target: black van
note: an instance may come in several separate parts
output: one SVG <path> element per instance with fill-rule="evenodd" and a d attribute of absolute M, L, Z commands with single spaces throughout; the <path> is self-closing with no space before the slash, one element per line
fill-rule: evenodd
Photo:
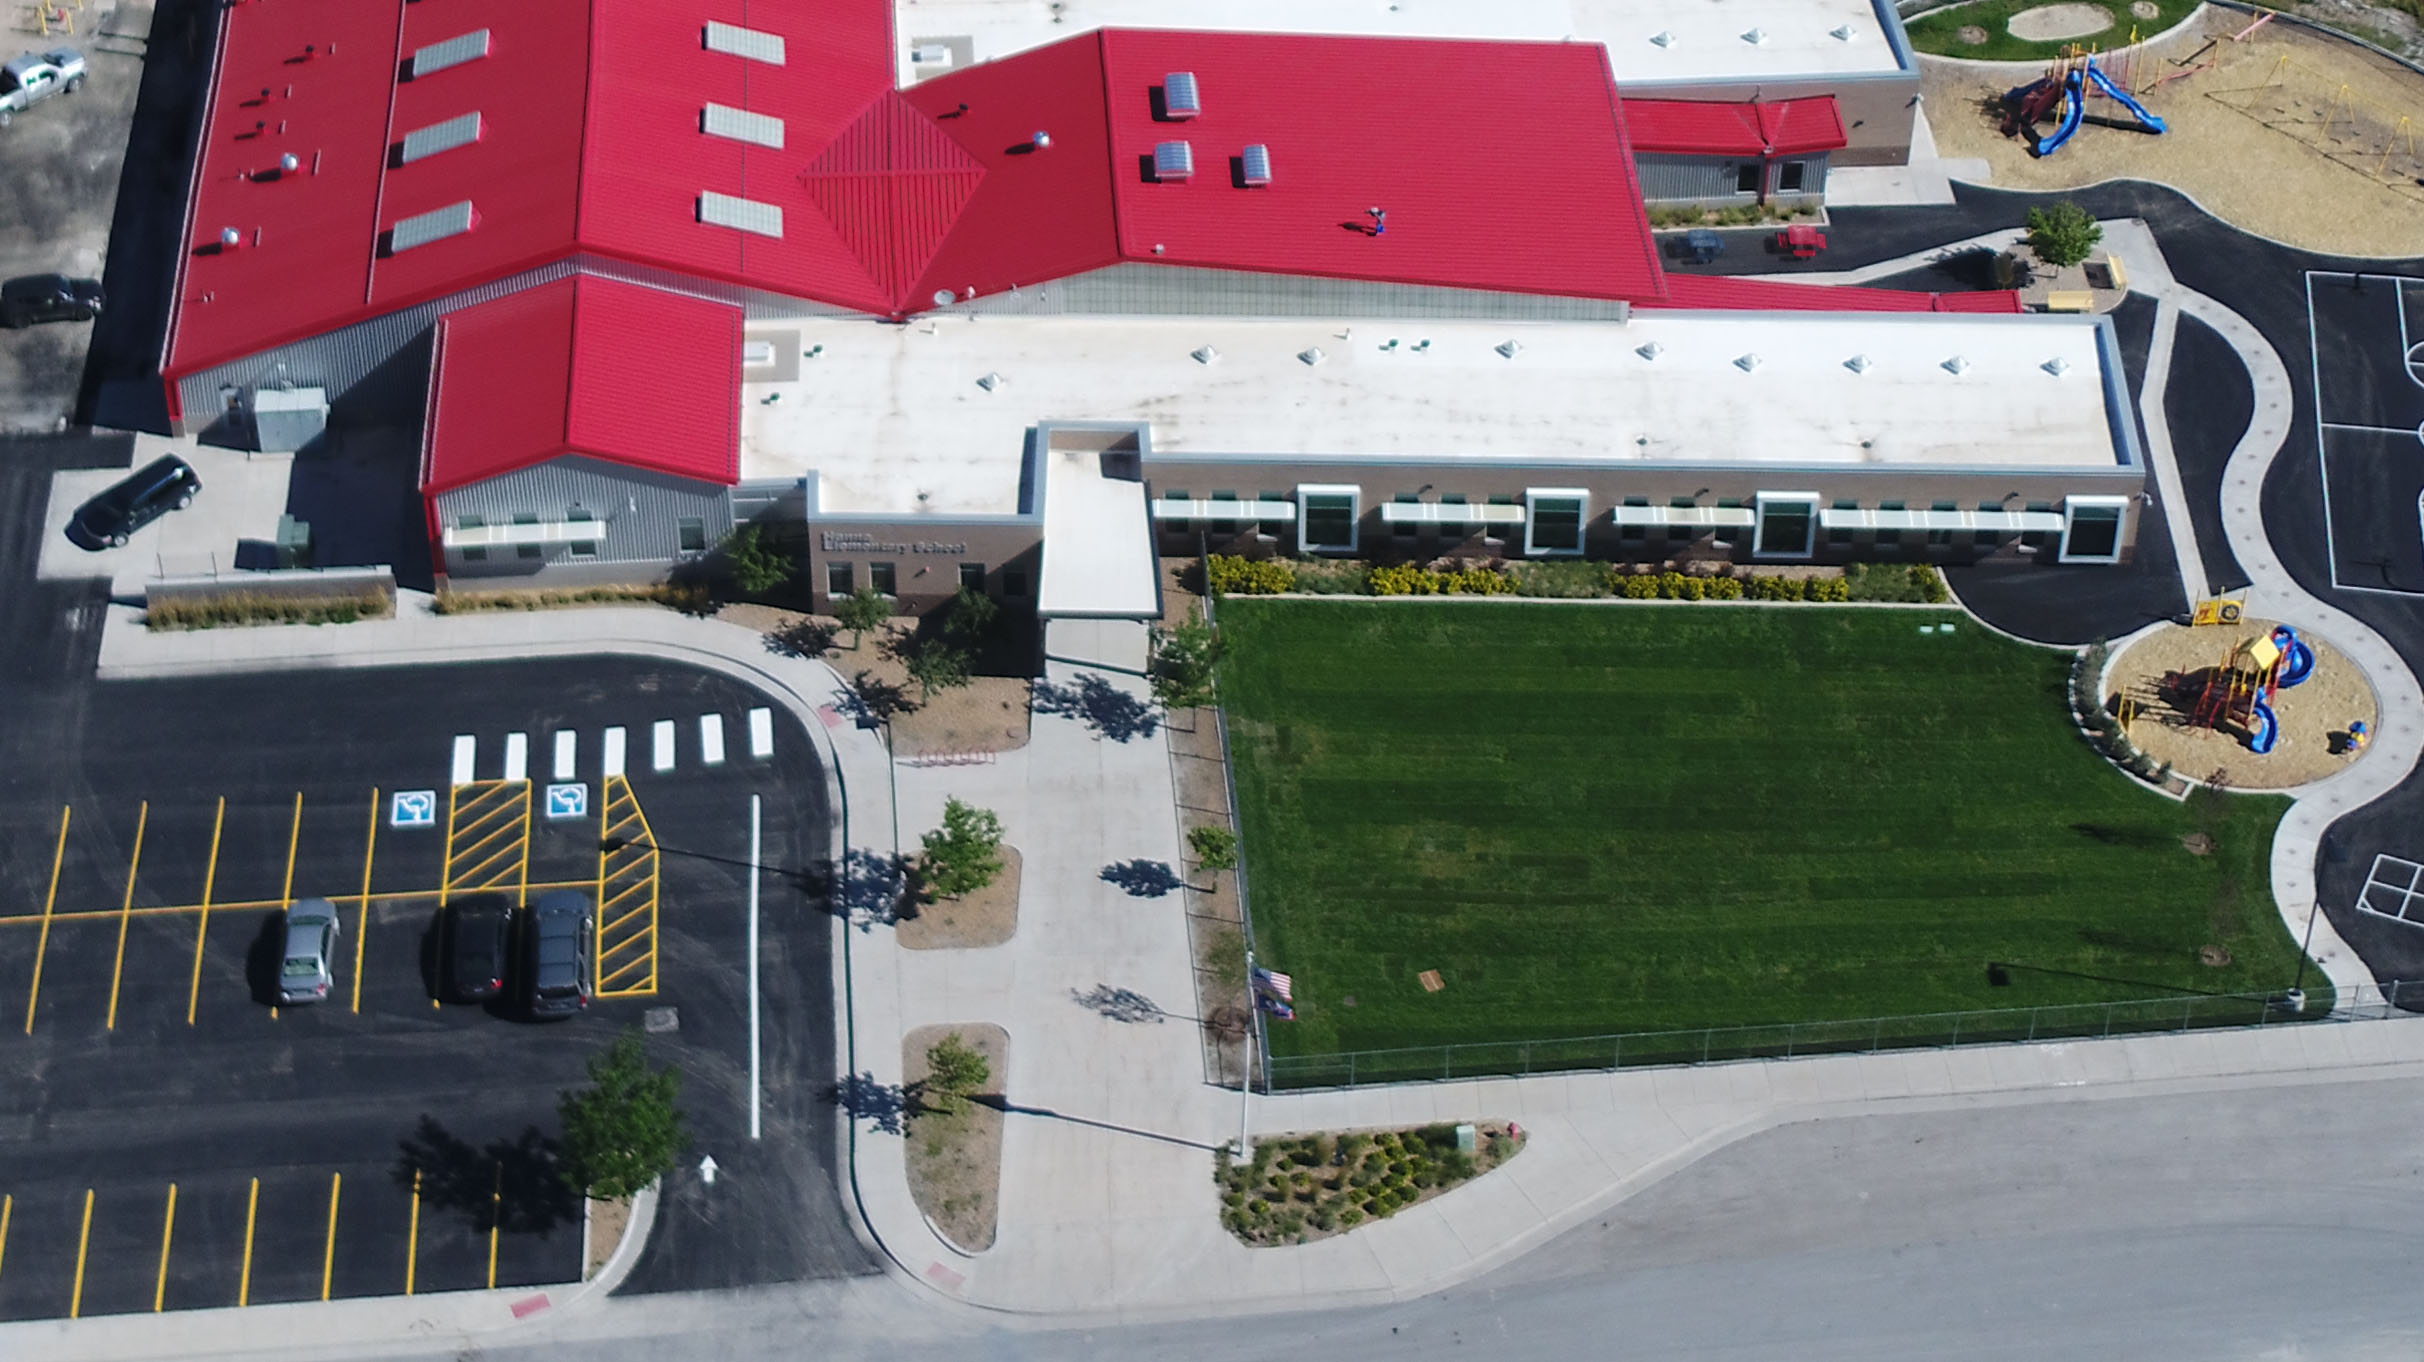
<path fill-rule="evenodd" d="M 85 503 L 71 519 L 67 537 L 81 547 L 92 551 L 125 545 L 131 534 L 170 511 L 188 506 L 202 486 L 192 467 L 176 456 L 163 456 Z"/>
<path fill-rule="evenodd" d="M 526 1014 L 534 1018 L 561 1018 L 578 1014 L 589 1002 L 589 939 L 595 923 L 587 897 L 573 890 L 555 890 L 544 893 L 523 913 L 522 956 L 520 963 L 520 1001 Z"/>

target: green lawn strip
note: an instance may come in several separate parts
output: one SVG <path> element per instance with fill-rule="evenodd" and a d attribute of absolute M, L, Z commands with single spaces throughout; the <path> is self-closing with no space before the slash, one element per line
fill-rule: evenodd
<path fill-rule="evenodd" d="M 2152 795 L 2093 756 L 2069 724 L 2062 692 L 2068 655 L 2000 640 L 1954 613 L 1809 607 L 1766 609 L 1351 603 L 1225 600 L 1223 664 L 1259 956 L 1295 978 L 1299 1021 L 1271 1026 L 1273 1052 L 1284 1055 L 2158 998 L 2174 990 L 2257 991 L 2289 984 L 2297 954 L 2269 894 L 2269 842 L 2286 800 L 2234 795 L 2208 811 Z M 2214 855 L 2192 856 L 2180 839 L 2206 826 L 2218 840 Z M 1987 961 L 2029 966 L 1990 986 Z M 2225 968 L 2198 961 L 2206 943 L 2231 952 Z M 1936 619 L 1960 621 L 1955 635 L 1917 633 Z M 1416 977 L 1435 968 L 1447 988 L 1427 994 Z"/>
<path fill-rule="evenodd" d="M 1970 3 L 1904 21 L 1912 46 L 1923 53 L 1978 60 L 2051 60 L 2073 44 L 2107 50 L 2128 45 L 2133 26 L 2141 43 L 2176 26 L 2197 8 L 2197 0 L 2155 0 L 2162 12 L 2151 21 L 2132 16 L 2127 0 L 2104 0 L 2098 5 L 2114 16 L 2115 25 L 2088 37 L 2043 42 L 2023 40 L 2012 35 L 2007 24 L 2017 14 L 2058 0 L 1974 0 Z M 1986 31 L 1989 40 L 1979 45 L 1964 44 L 1957 35 L 1960 28 L 1973 25 Z"/>

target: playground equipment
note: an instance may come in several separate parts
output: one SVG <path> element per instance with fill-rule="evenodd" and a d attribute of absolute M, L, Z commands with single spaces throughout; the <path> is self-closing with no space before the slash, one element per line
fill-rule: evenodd
<path fill-rule="evenodd" d="M 2315 654 L 2292 628 L 2283 624 L 2267 634 L 2236 643 L 2218 665 L 2192 673 L 2167 673 L 2160 688 L 2165 701 L 2192 726 L 2242 734 L 2250 751 L 2261 756 L 2275 749 L 2280 739 L 2280 722 L 2272 703 L 2279 691 L 2304 683 L 2315 673 Z"/>
<path fill-rule="evenodd" d="M 2244 608 L 2244 598 L 2217 597 L 2197 602 L 2192 619 L 2192 624 L 2199 627 L 2221 624 L 2234 625 L 2240 622 Z"/>
<path fill-rule="evenodd" d="M 2005 104 L 2010 111 L 2004 126 L 2005 135 L 2025 135 L 2032 140 L 2032 153 L 2039 157 L 2052 155 L 2075 136 L 2084 122 L 2087 100 L 2092 92 L 2111 99 L 2129 112 L 2146 131 L 2158 135 L 2168 130 L 2164 121 L 2141 104 L 2103 68 L 2093 54 L 2072 53 L 2051 63 L 2044 78 L 2006 93 Z M 2054 132 L 2039 136 L 2035 127 L 2050 117 L 2058 120 Z"/>

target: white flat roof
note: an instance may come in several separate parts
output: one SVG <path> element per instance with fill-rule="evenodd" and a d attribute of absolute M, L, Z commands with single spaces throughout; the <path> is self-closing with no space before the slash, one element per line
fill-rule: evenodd
<path fill-rule="evenodd" d="M 1493 0 L 1402 0 L 1386 5 L 1370 0 L 1068 0 L 1054 7 L 1033 0 L 896 0 L 898 78 L 905 85 L 955 69 L 954 64 L 914 62 L 917 49 L 950 46 L 973 52 L 973 62 L 994 59 L 1102 27 L 1193 29 L 1376 36 L 1592 42 L 1605 45 L 1617 82 L 1733 81 L 1896 71 L 1900 69 L 1876 10 L 1867 0 Z"/>
<path fill-rule="evenodd" d="M 2111 468 L 2121 457 L 2108 416 L 2097 325 L 2088 317 L 1643 312 L 1628 322 L 1440 322 L 939 316 L 906 326 L 842 319 L 786 319 L 778 328 L 823 349 L 791 379 L 742 384 L 742 475 L 746 480 L 812 477 L 821 513 L 1014 514 L 1029 429 L 1040 421 L 1149 421 L 1154 458 L 1183 454 L 1564 459 L 1657 463 Z"/>
<path fill-rule="evenodd" d="M 1036 600 L 1037 614 L 1044 618 L 1082 617 L 1157 618 L 1159 611 L 1156 549 L 1149 524 L 1137 452 L 1052 449 L 1044 452 L 1044 544 Z"/>

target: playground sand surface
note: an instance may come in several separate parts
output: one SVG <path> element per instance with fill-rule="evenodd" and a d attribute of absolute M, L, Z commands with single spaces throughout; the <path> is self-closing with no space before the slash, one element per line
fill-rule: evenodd
<path fill-rule="evenodd" d="M 2113 694 L 2140 698 L 2144 708 L 2129 728 L 2131 742 L 2158 762 L 2169 762 L 2178 773 L 2202 780 L 2223 768 L 2233 789 L 2280 790 L 2330 776 L 2358 758 L 2332 754 L 2329 734 L 2346 731 L 2354 719 L 2378 730 L 2377 700 L 2359 669 L 2327 642 L 2303 630 L 2299 637 L 2315 651 L 2316 668 L 2303 684 L 2278 691 L 2271 704 L 2281 724 L 2281 740 L 2270 754 L 2255 755 L 2237 735 L 2191 727 L 2155 697 L 2165 672 L 2194 672 L 2216 666 L 2236 643 L 2270 632 L 2273 622 L 2250 620 L 2234 627 L 2168 627 L 2135 643 L 2117 658 L 2109 674 Z"/>
<path fill-rule="evenodd" d="M 2249 22 L 2241 13 L 2209 10 L 2204 19 L 2167 36 L 2139 58 L 2139 84 L 2210 60 L 2216 63 L 2144 95 L 2141 101 L 2170 125 L 2164 135 L 2090 123 L 2054 156 L 2037 160 L 2022 141 L 2000 135 L 2001 95 L 2026 79 L 2011 72 L 1966 68 L 1922 56 L 1923 92 L 1941 155 L 1985 158 L 1995 186 L 2038 191 L 2082 187 L 2114 179 L 2139 179 L 2171 184 L 2235 226 L 2294 246 L 2347 255 L 2405 257 L 2424 253 L 2424 166 L 2407 138 L 2424 151 L 2424 77 L 2355 45 L 2274 22 L 2236 44 L 2227 39 Z M 2126 117 L 2110 100 L 2090 102 L 2089 117 Z"/>

